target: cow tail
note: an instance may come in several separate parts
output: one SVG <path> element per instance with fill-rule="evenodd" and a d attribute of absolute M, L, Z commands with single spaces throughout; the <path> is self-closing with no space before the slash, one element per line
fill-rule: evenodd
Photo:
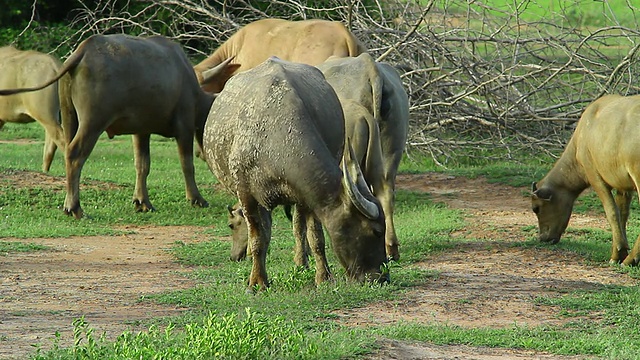
<path fill-rule="evenodd" d="M 56 76 L 43 84 L 35 87 L 26 88 L 12 89 L 0 90 L 0 96 L 12 95 L 15 94 L 34 91 L 40 90 L 51 85 L 59 80 L 63 76 L 77 65 L 84 56 L 84 52 L 81 49 L 77 50 L 66 60 Z"/>

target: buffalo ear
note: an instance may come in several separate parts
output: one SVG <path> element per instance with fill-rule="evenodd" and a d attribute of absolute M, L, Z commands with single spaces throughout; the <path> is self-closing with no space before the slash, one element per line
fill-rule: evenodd
<path fill-rule="evenodd" d="M 535 200 L 539 199 L 540 200 L 547 201 L 551 201 L 551 200 L 553 196 L 553 192 L 551 189 L 545 188 L 540 188 L 533 192 L 532 197 Z"/>

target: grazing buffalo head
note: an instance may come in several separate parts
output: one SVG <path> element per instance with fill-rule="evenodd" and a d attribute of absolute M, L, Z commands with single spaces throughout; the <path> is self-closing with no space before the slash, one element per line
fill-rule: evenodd
<path fill-rule="evenodd" d="M 240 261 L 245 259 L 247 254 L 248 238 L 248 232 L 242 209 L 239 203 L 237 203 L 233 206 L 228 206 L 228 225 L 232 232 L 232 246 L 230 259 L 233 261 Z"/>
<path fill-rule="evenodd" d="M 532 193 L 531 197 L 532 203 L 532 210 L 536 215 L 538 219 L 539 231 L 539 239 L 541 242 L 558 243 L 562 235 L 566 229 L 571 215 L 575 197 L 566 191 L 558 188 L 542 185 L 538 188 L 538 184 L 532 183 Z"/>

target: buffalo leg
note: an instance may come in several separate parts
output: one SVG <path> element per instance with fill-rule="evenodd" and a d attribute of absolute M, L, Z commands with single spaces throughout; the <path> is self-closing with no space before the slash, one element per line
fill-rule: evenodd
<path fill-rule="evenodd" d="M 622 192 L 618 192 L 616 197 L 616 201 L 621 209 L 622 221 L 623 219 L 625 225 L 624 229 L 626 233 L 626 223 L 628 219 L 630 210 L 630 205 L 632 198 L 632 192 Z M 640 264 L 640 235 L 634 245 L 630 253 L 624 257 L 622 264 L 626 266 L 636 266 Z M 622 254 L 621 254 L 619 259 L 623 259 Z"/>
<path fill-rule="evenodd" d="M 306 225 L 305 220 L 301 214 L 301 212 L 296 210 L 293 215 L 293 225 L 295 241 L 294 254 L 294 263 L 298 266 L 308 268 L 308 243 L 306 233 L 307 229 Z"/>
<path fill-rule="evenodd" d="M 186 196 L 192 205 L 200 207 L 208 207 L 208 203 L 201 195 L 195 181 L 195 173 L 193 159 L 193 134 L 182 134 L 176 137 L 182 169 L 184 175 L 185 183 Z"/>
<path fill-rule="evenodd" d="M 623 253 L 626 256 L 629 248 L 626 235 L 623 231 L 621 212 L 617 205 L 611 190 L 598 175 L 593 180 L 589 178 L 589 182 L 603 204 L 606 216 L 612 231 L 612 252 L 610 262 L 613 263 L 619 263 L 625 259 L 620 257 Z M 588 173 L 586 177 L 590 177 Z"/>
<path fill-rule="evenodd" d="M 64 204 L 64 212 L 69 215 L 72 215 L 79 220 L 83 215 L 83 211 L 80 204 L 79 195 L 79 185 L 82 168 L 88 157 L 95 146 L 101 132 L 97 131 L 88 131 L 84 126 L 79 126 L 76 135 L 66 148 L 65 155 L 65 162 L 67 185 L 67 192 Z"/>
<path fill-rule="evenodd" d="M 147 184 L 147 180 L 150 170 L 150 134 L 137 134 L 133 136 L 134 158 L 136 173 L 136 180 L 133 199 L 133 203 L 137 212 L 141 212 L 154 211 L 154 208 L 150 202 Z"/>
<path fill-rule="evenodd" d="M 266 269 L 266 257 L 271 236 L 271 213 L 267 210 L 258 204 L 256 200 L 252 198 L 243 199 L 239 196 L 247 225 L 249 249 L 250 249 L 253 262 L 249 282 L 249 291 L 257 290 L 264 290 L 269 286 Z"/>
<path fill-rule="evenodd" d="M 385 217 L 385 245 L 387 257 L 393 260 L 399 260 L 399 243 L 396 232 L 393 218 L 395 197 L 394 199 L 395 190 L 393 184 L 393 180 L 389 181 L 388 180 L 384 183 L 382 191 L 375 195 L 380 201 Z"/>
<path fill-rule="evenodd" d="M 66 148 L 66 144 L 62 127 L 60 125 L 57 121 L 57 119 L 51 119 L 49 116 L 47 120 L 40 121 L 45 130 L 45 142 L 43 154 L 43 171 L 48 173 L 55 154 L 58 147 L 62 152 Z"/>
<path fill-rule="evenodd" d="M 42 168 L 43 172 L 48 172 L 56 152 L 57 146 L 53 140 L 51 135 L 47 132 L 45 132 L 45 141 L 43 153 L 43 161 Z"/>
<path fill-rule="evenodd" d="M 314 256 L 316 267 L 315 281 L 317 285 L 331 278 L 331 276 L 326 257 L 325 248 L 325 241 L 321 222 L 310 212 L 305 211 L 305 212 L 302 216 L 306 218 L 307 230 L 307 238 L 310 249 Z M 295 211 L 302 212 L 298 207 Z"/>

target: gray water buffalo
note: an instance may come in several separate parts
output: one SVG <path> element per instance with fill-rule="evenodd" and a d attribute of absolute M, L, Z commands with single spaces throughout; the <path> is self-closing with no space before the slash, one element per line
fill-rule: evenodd
<path fill-rule="evenodd" d="M 42 168 L 45 172 L 49 171 L 55 152 L 58 147 L 64 150 L 65 146 L 63 132 L 61 127 L 57 83 L 43 90 L 4 97 L 0 97 L 0 129 L 7 122 L 25 123 L 37 121 L 45 128 L 45 139 Z M 10 46 L 0 47 L 0 88 L 18 88 L 36 86 L 44 80 L 55 76 L 61 65 L 60 61 L 52 56 L 35 51 L 22 51 Z"/>
<path fill-rule="evenodd" d="M 271 210 L 278 205 L 295 204 L 297 214 L 305 225 L 307 239 L 316 264 L 316 284 L 331 277 L 325 255 L 325 247 L 322 226 L 328 231 L 335 253 L 350 278 L 363 279 L 370 277 L 381 281 L 388 280 L 388 273 L 380 271 L 386 260 L 384 245 L 384 218 L 379 202 L 370 192 L 347 140 L 345 145 L 344 120 L 339 100 L 318 69 L 307 65 L 287 62 L 276 58 L 269 58 L 261 65 L 231 78 L 212 106 L 205 126 L 204 147 L 205 157 L 210 168 L 222 184 L 239 199 L 248 228 L 249 247 L 253 262 L 249 283 L 250 288 L 266 288 L 268 284 L 266 268 L 266 255 L 271 236 Z"/>
<path fill-rule="evenodd" d="M 157 36 L 145 38 L 122 35 L 95 35 L 82 42 L 68 59 L 55 77 L 43 84 L 35 87 L 0 91 L 0 95 L 5 95 L 42 89 L 60 80 L 59 88 L 62 119 L 67 145 L 65 157 L 67 182 L 67 192 L 64 205 L 64 212 L 81 219 L 83 213 L 79 199 L 79 184 L 81 170 L 101 134 L 105 131 L 111 139 L 116 135 L 133 134 L 136 177 L 133 201 L 138 212 L 154 210 L 149 199 L 146 180 L 150 169 L 149 145 L 151 133 L 176 139 L 186 186 L 186 196 L 192 205 L 204 207 L 209 205 L 199 192 L 194 177 L 193 154 L 193 138 L 201 145 L 206 117 L 214 96 L 203 91 L 185 54 L 179 45 L 163 37 Z M 204 83 L 226 76 L 236 69 L 226 61 L 208 73 Z"/>
<path fill-rule="evenodd" d="M 584 111 L 573 134 L 562 155 L 544 178 L 532 186 L 532 209 L 538 219 L 540 241 L 557 243 L 568 225 L 575 200 L 590 185 L 602 202 L 606 216 L 611 228 L 613 237 L 611 263 L 621 262 L 625 265 L 637 265 L 640 261 L 640 238 L 636 242 L 630 253 L 626 233 L 626 226 L 632 194 L 638 191 L 640 184 L 640 150 L 637 143 L 640 138 L 640 96 L 631 96 L 607 95 L 591 103 Z"/>
<path fill-rule="evenodd" d="M 395 181 L 397 170 L 405 148 L 408 133 L 409 119 L 409 100 L 400 77 L 395 69 L 386 63 L 376 62 L 367 52 L 356 57 L 332 58 L 317 66 L 334 89 L 343 106 L 347 131 L 347 136 L 351 138 L 356 155 L 361 164 L 365 179 L 372 186 L 374 195 L 378 198 L 384 211 L 386 227 L 385 240 L 387 255 L 396 261 L 399 257 L 398 241 L 393 219 L 395 196 Z"/>
<path fill-rule="evenodd" d="M 393 220 L 396 174 L 406 143 L 408 128 L 409 102 L 401 80 L 395 69 L 384 63 L 376 63 L 369 54 L 364 53 L 356 57 L 338 58 L 332 57 L 324 63 L 317 66 L 323 73 L 336 92 L 343 108 L 346 126 L 346 136 L 350 138 L 357 158 L 360 164 L 366 181 L 372 185 L 373 192 L 381 203 L 385 216 L 386 229 L 385 238 L 387 256 L 395 260 L 399 259 L 398 242 Z M 236 261 L 244 259 L 247 248 L 246 227 L 242 220 L 241 211 L 236 204 L 229 212 L 229 224 L 232 231 L 232 241 L 231 259 Z M 305 241 L 302 237 L 302 243 L 296 241 L 295 264 L 306 266 Z M 298 228 L 294 220 L 294 231 L 301 232 Z"/>
<path fill-rule="evenodd" d="M 340 22 L 315 19 L 309 20 L 293 21 L 272 18 L 259 20 L 246 25 L 235 33 L 206 59 L 194 66 L 198 78 L 202 81 L 204 72 L 231 57 L 241 66 L 235 72 L 245 71 L 254 67 L 261 63 L 271 56 L 275 56 L 281 59 L 311 65 L 316 65 L 321 63 L 331 56 L 343 57 L 348 56 L 357 56 L 367 50 L 350 31 Z M 202 86 L 205 90 L 214 93 L 220 92 L 227 79 L 221 81 Z"/>

